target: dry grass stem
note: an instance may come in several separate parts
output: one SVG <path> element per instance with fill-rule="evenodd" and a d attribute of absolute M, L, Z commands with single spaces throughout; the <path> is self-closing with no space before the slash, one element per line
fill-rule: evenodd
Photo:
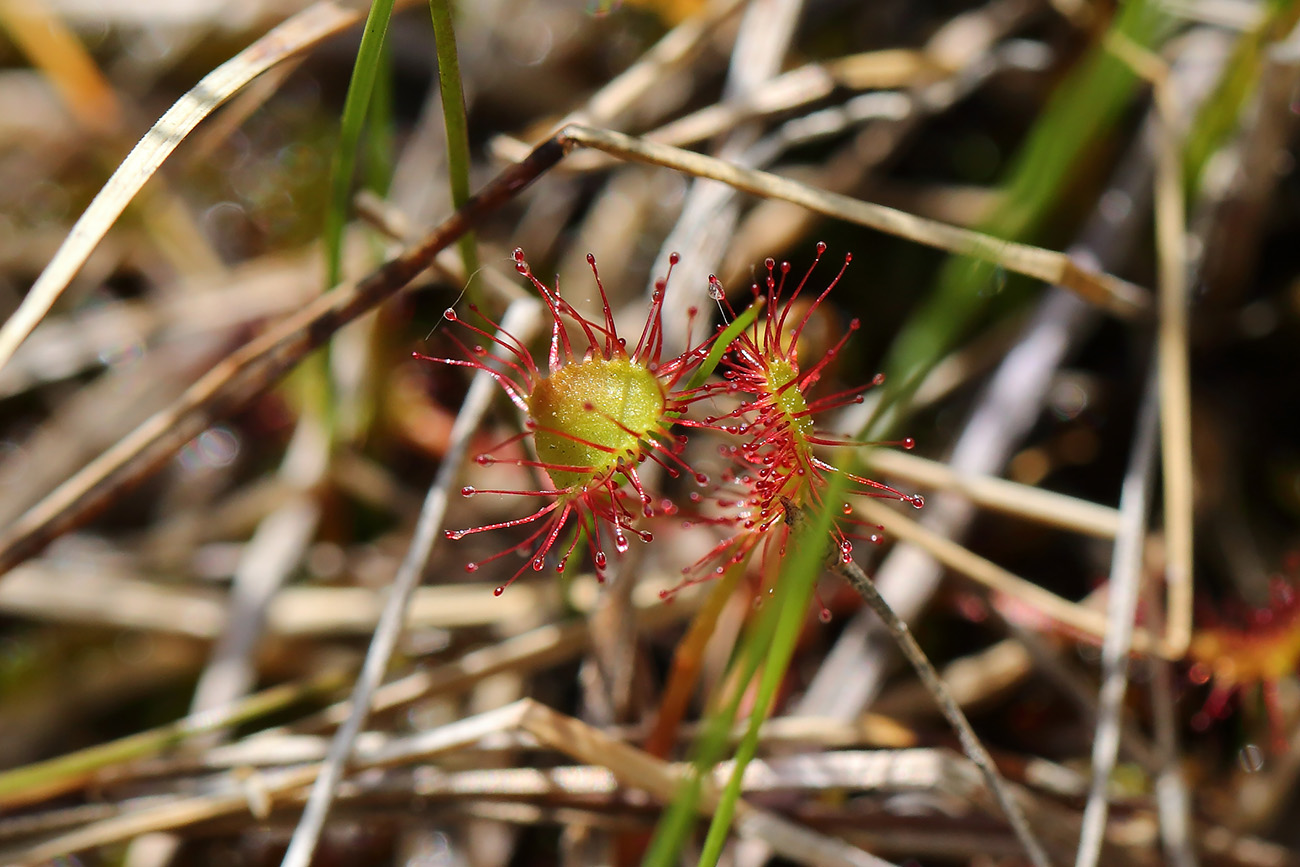
<path fill-rule="evenodd" d="M 958 704 L 905 623 L 896 615 L 868 577 L 854 561 L 832 558 L 832 568 L 849 582 L 884 624 L 900 650 L 955 731 L 964 751 L 977 767 L 1032 863 L 1039 867 L 1050 867 L 1051 862 L 1033 830 L 1017 797 L 999 771 Z"/>
<path fill-rule="evenodd" d="M 855 510 L 865 521 L 882 526 L 889 536 L 920 547 L 941 563 L 992 591 L 1003 594 L 1029 606 L 1061 625 L 1101 641 L 1107 633 L 1108 623 L 1104 613 L 1078 605 L 1018 576 L 874 500 L 860 498 L 855 504 Z M 1157 653 L 1177 659 L 1166 646 L 1143 629 L 1136 629 L 1133 636 L 1133 648 L 1140 653 Z"/>
<path fill-rule="evenodd" d="M 901 478 L 911 484 L 959 493 L 977 505 L 1051 526 L 1103 539 L 1113 538 L 1119 525 L 1119 514 L 1115 509 L 1039 488 L 989 476 L 961 473 L 943 463 L 896 451 L 875 448 L 865 454 L 863 463 L 887 476 Z"/>
<path fill-rule="evenodd" d="M 0 370 L 6 365 L 16 349 L 49 310 L 116 219 L 154 173 L 194 127 L 230 97 L 267 69 L 343 30 L 359 20 L 359 13 L 332 2 L 318 2 L 282 23 L 233 58 L 212 71 L 172 107 L 139 142 L 70 231 L 62 246 L 30 289 L 19 309 L 0 328 Z"/>
<path fill-rule="evenodd" d="M 497 386 L 495 380 L 485 372 L 476 374 L 450 435 L 451 445 L 424 502 L 408 552 L 395 576 L 352 695 L 352 711 L 335 736 L 283 860 L 284 867 L 308 867 L 356 739 L 370 713 L 372 699 L 383 680 L 402 629 L 413 594 L 425 574 L 435 542 L 441 534 L 444 518 L 473 433 L 480 425 Z M 541 304 L 531 299 L 513 302 L 501 321 L 503 331 L 527 342 L 541 326 Z M 496 355 L 502 356 L 505 350 L 497 346 Z"/>
<path fill-rule="evenodd" d="M 1128 684 L 1128 665 L 1135 619 L 1143 574 L 1147 520 L 1154 483 L 1155 461 L 1159 413 L 1156 376 L 1152 373 L 1145 393 L 1121 497 L 1121 531 L 1116 538 L 1108 588 L 1107 620 L 1110 626 L 1102 642 L 1102 679 L 1092 751 L 1092 781 L 1083 816 L 1083 824 L 1075 861 L 1076 867 L 1095 867 L 1100 857 L 1109 808 L 1109 788 L 1119 748 L 1124 697 Z"/>
<path fill-rule="evenodd" d="M 1150 295 L 1140 287 L 1106 274 L 1081 266 L 1064 254 L 995 238 L 834 193 L 828 193 L 769 173 L 742 168 L 718 159 L 609 131 L 571 125 L 557 135 L 568 146 L 578 145 L 680 171 L 697 178 L 707 178 L 725 183 L 733 189 L 764 197 L 792 202 L 816 213 L 865 226 L 952 253 L 966 255 L 1074 291 L 1084 299 L 1121 318 L 1134 319 L 1150 312 Z"/>

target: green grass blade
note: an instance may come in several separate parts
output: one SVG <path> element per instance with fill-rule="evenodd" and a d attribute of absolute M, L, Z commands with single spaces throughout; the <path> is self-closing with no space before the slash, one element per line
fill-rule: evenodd
<path fill-rule="evenodd" d="M 774 705 L 777 691 L 784 678 L 805 622 L 815 583 L 823 568 L 827 540 L 832 524 L 833 509 L 825 508 L 819 510 L 795 530 L 768 608 L 776 618 L 771 641 L 766 644 L 767 654 L 748 728 L 736 752 L 732 774 L 721 795 L 698 862 L 701 867 L 716 864 L 722 852 L 741 793 L 742 778 L 746 767 L 756 754 L 760 728 Z M 843 494 L 843 476 L 836 475 L 825 495 L 824 503 L 839 502 Z"/>
<path fill-rule="evenodd" d="M 363 143 L 364 151 L 363 181 L 366 188 L 382 197 L 387 194 L 395 167 L 394 156 L 395 152 L 394 133 L 396 126 L 393 114 L 394 98 L 394 73 L 392 53 L 386 45 L 381 53 L 377 67 Z"/>
<path fill-rule="evenodd" d="M 743 687 L 738 687 L 727 703 L 714 709 L 708 716 L 704 731 L 694 747 L 691 771 L 680 787 L 675 798 L 661 818 L 643 863 L 643 867 L 672 867 L 677 863 L 686 839 L 696 824 L 702 782 L 724 755 L 730 734 L 746 691 Z M 739 653 L 732 663 L 729 673 L 740 672 L 726 678 L 723 682 L 751 683 L 763 658 L 762 649 L 769 645 L 776 623 L 776 609 L 767 605 L 767 610 L 749 625 Z M 749 565 L 747 561 L 731 568 L 743 570 Z"/>
<path fill-rule="evenodd" d="M 450 0 L 430 0 L 430 8 L 436 44 L 439 84 L 446 132 L 449 179 L 454 208 L 460 208 L 470 196 L 468 126 Z M 458 242 L 468 283 L 479 268 L 474 234 L 468 231 Z"/>
<path fill-rule="evenodd" d="M 1186 188 L 1190 196 L 1198 188 L 1202 171 L 1209 159 L 1239 127 L 1241 112 L 1247 100 L 1255 90 L 1268 47 L 1291 30 L 1300 14 L 1300 5 L 1293 0 L 1273 0 L 1267 6 L 1257 29 L 1243 35 L 1234 48 L 1232 59 L 1225 65 L 1226 72 L 1215 91 L 1206 102 L 1188 133 L 1184 162 Z"/>
<path fill-rule="evenodd" d="M 393 10 L 394 0 L 374 0 L 367 17 L 345 100 L 338 143 L 334 155 L 331 170 L 331 194 L 325 217 L 324 237 L 327 285 L 336 285 L 341 278 L 342 242 L 348 213 L 357 153 L 380 64 L 386 32 Z"/>
<path fill-rule="evenodd" d="M 1010 240 L 1028 240 L 1052 212 L 1083 161 L 1118 122 L 1140 84 L 1128 66 L 1110 53 L 1100 39 L 1075 72 L 1060 86 L 1016 158 L 1004 185 L 1004 203 L 979 229 L 986 233 Z M 996 267 L 963 257 L 952 257 L 945 263 L 930 299 L 914 313 L 894 342 L 885 363 L 886 381 L 884 394 L 873 419 L 862 432 L 863 440 L 885 439 L 891 432 L 880 422 L 887 417 L 902 418 L 906 413 L 885 413 L 890 406 L 905 405 L 926 373 L 954 346 L 986 310 L 988 290 L 997 274 Z M 1154 47 L 1169 29 L 1169 21 L 1155 2 L 1144 0 L 1125 4 L 1111 28 L 1141 46 Z"/>

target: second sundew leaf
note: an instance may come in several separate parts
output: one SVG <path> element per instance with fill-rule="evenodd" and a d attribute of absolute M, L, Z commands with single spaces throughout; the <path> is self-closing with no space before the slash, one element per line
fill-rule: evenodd
<path fill-rule="evenodd" d="M 1010 241 L 1030 239 L 1053 210 L 1084 156 L 1115 126 L 1140 83 L 1130 68 L 1106 49 L 1101 38 L 1075 72 L 1060 86 L 1020 151 L 1003 186 L 1003 202 L 979 230 Z M 911 317 L 893 343 L 884 365 L 886 377 L 884 396 L 860 438 L 873 441 L 891 435 L 883 420 L 906 418 L 906 412 L 885 413 L 890 406 L 905 405 L 923 377 L 973 325 L 987 302 L 983 294 L 998 272 L 994 266 L 959 256 L 946 261 L 932 295 Z M 1169 29 L 1170 21 L 1153 0 L 1139 0 L 1124 4 L 1111 29 L 1139 45 L 1154 48 Z"/>

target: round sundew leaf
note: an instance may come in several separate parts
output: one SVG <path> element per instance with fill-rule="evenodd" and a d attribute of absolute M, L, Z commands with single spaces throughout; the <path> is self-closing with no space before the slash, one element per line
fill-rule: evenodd
<path fill-rule="evenodd" d="M 620 458 L 630 458 L 634 464 L 643 456 L 643 438 L 662 427 L 667 407 L 663 388 L 654 375 L 645 367 L 625 358 L 606 359 L 598 357 L 566 365 L 538 382 L 528 399 L 529 412 L 537 425 L 534 435 L 539 458 L 557 489 L 584 488 L 607 477 L 617 466 Z"/>

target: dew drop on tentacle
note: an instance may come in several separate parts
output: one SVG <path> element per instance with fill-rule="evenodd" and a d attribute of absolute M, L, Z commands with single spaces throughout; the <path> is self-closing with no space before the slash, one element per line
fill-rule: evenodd
<path fill-rule="evenodd" d="M 443 532 L 447 539 L 455 541 L 461 539 L 466 535 L 466 531 L 462 530 L 447 530 Z"/>
<path fill-rule="evenodd" d="M 540 556 L 533 559 L 531 563 L 532 568 L 534 571 L 539 572 L 543 570 L 545 565 L 545 558 Z"/>
<path fill-rule="evenodd" d="M 833 616 L 830 610 L 823 606 L 819 613 L 819 620 L 824 624 L 829 624 L 831 621 Z"/>
<path fill-rule="evenodd" d="M 472 573 L 477 572 L 479 568 L 479 564 L 476 562 L 467 562 L 464 567 L 466 572 Z"/>
<path fill-rule="evenodd" d="M 725 291 L 721 283 L 715 275 L 709 275 L 709 284 L 708 293 L 710 298 L 715 301 L 722 301 L 725 297 Z"/>
<path fill-rule="evenodd" d="M 449 307 L 445 309 L 443 315 L 446 320 L 451 321 L 458 321 L 458 317 L 454 309 Z"/>
<path fill-rule="evenodd" d="M 915 448 L 916 443 L 914 438 L 910 437 L 905 437 L 901 442 L 902 447 L 906 450 L 911 450 Z"/>
<path fill-rule="evenodd" d="M 919 509 L 923 508 L 925 504 L 925 501 L 923 496 L 919 494 L 915 494 L 908 497 L 904 497 L 905 501 L 909 502 L 914 508 Z"/>
<path fill-rule="evenodd" d="M 825 253 L 827 246 L 826 242 L 822 241 L 818 241 L 815 246 L 817 256 L 819 256 Z"/>
<path fill-rule="evenodd" d="M 845 541 L 840 544 L 840 557 L 842 562 L 847 564 L 852 561 L 852 557 L 853 547 L 851 542 Z"/>
<path fill-rule="evenodd" d="M 477 492 L 475 488 L 471 486 L 463 486 L 461 490 L 462 497 L 470 497 L 476 494 Z"/>
<path fill-rule="evenodd" d="M 627 552 L 630 546 L 626 536 L 620 531 L 615 533 L 615 546 L 618 553 L 622 554 Z"/>
<path fill-rule="evenodd" d="M 593 558 L 595 566 L 598 570 L 603 570 L 607 565 L 607 559 L 606 554 L 602 551 L 596 551 Z"/>
<path fill-rule="evenodd" d="M 495 588 L 493 592 L 495 597 L 500 597 L 504 592 L 506 588 L 502 585 Z"/>

